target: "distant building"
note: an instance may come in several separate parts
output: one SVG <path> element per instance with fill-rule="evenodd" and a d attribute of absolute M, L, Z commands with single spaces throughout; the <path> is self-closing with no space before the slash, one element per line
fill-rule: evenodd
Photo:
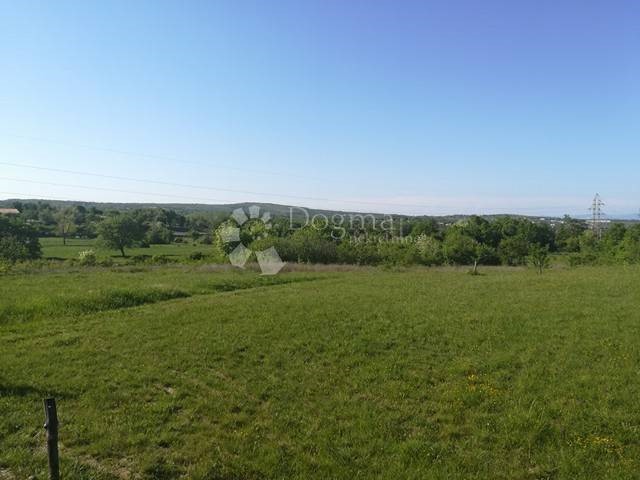
<path fill-rule="evenodd" d="M 0 215 L 16 215 L 20 214 L 20 211 L 14 208 L 0 208 Z"/>

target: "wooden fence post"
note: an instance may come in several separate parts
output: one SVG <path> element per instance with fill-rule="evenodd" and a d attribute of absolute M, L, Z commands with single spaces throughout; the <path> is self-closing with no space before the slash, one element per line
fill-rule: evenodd
<path fill-rule="evenodd" d="M 49 476 L 50 480 L 60 480 L 59 467 L 58 440 L 58 422 L 55 398 L 44 398 L 45 418 L 45 422 L 44 427 L 46 431 L 47 446 L 49 466 Z"/>

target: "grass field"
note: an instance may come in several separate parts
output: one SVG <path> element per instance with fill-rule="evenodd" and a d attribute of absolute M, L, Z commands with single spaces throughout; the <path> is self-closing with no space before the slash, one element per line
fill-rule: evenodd
<path fill-rule="evenodd" d="M 554 269 L 540 276 L 523 269 L 486 268 L 479 277 L 454 269 L 367 270 L 286 273 L 268 278 L 205 266 L 158 267 L 73 270 L 0 276 L 0 478 L 46 478 L 42 397 L 56 395 L 61 423 L 60 443 L 65 479 L 286 479 L 373 478 L 632 479 L 640 472 L 640 268 Z"/>
<path fill-rule="evenodd" d="M 80 252 L 91 249 L 95 251 L 99 258 L 103 258 L 112 257 L 116 259 L 121 256 L 119 251 L 106 249 L 100 246 L 96 239 L 68 239 L 64 246 L 62 238 L 52 237 L 45 237 L 40 239 L 42 250 L 43 258 L 68 259 L 77 258 Z M 194 252 L 201 252 L 205 253 L 213 247 L 209 245 L 197 244 L 195 245 L 191 242 L 175 243 L 163 245 L 152 245 L 148 248 L 126 248 L 125 252 L 127 256 L 140 255 L 163 255 L 176 258 L 181 257 L 185 257 Z"/>

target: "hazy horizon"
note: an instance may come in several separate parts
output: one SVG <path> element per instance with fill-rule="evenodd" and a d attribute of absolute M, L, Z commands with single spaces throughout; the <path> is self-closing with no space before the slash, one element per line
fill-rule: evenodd
<path fill-rule="evenodd" d="M 373 209 L 345 209 L 325 207 L 313 207 L 308 205 L 271 202 L 249 201 L 244 201 L 224 203 L 174 202 L 170 201 L 162 202 L 145 202 L 97 201 L 78 199 L 50 198 L 17 198 L 0 198 L 0 203 L 19 201 L 34 202 L 65 202 L 77 204 L 128 205 L 140 205 L 146 207 L 177 207 L 187 209 L 191 206 L 204 207 L 208 206 L 217 207 L 258 204 L 268 204 L 294 209 L 294 214 L 300 210 L 312 210 L 362 214 L 390 215 L 425 216 L 463 216 L 478 215 L 482 216 L 505 215 L 517 215 L 533 217 L 561 218 L 566 215 L 578 219 L 591 219 L 591 212 L 574 214 L 568 213 L 557 215 L 532 212 L 526 213 L 516 213 L 512 211 L 498 211 L 476 212 L 453 211 L 444 213 L 430 214 L 407 214 L 390 211 L 380 211 Z M 632 212 L 622 213 L 611 215 L 602 212 L 603 220 L 633 220 L 640 221 L 640 214 Z"/>

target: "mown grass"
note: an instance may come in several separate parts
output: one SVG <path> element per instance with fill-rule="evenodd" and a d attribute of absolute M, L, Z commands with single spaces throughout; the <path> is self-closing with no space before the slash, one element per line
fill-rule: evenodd
<path fill-rule="evenodd" d="M 9 275 L 0 280 L 3 286 L 3 298 L 0 302 L 0 324 L 15 321 L 24 321 L 53 316 L 65 316 L 126 308 L 173 299 L 218 292 L 231 291 L 292 282 L 313 280 L 320 277 L 305 273 L 275 276 L 264 276 L 238 271 L 232 271 L 212 275 L 206 268 L 179 266 L 161 268 L 155 267 L 116 268 L 110 269 L 91 268 L 57 269 L 28 275 L 16 274 Z"/>
<path fill-rule="evenodd" d="M 110 258 L 117 260 L 121 255 L 119 251 L 107 249 L 101 246 L 96 239 L 68 239 L 64 246 L 62 238 L 52 237 L 45 237 L 40 239 L 43 258 L 62 259 L 77 259 L 80 252 L 88 250 L 95 251 L 99 259 Z M 212 251 L 212 245 L 194 244 L 188 240 L 183 243 L 174 243 L 163 245 L 152 245 L 147 248 L 126 248 L 125 252 L 127 256 L 145 255 L 152 256 L 158 256 L 162 255 L 171 258 L 185 258 L 195 252 L 201 252 L 205 254 Z"/>
<path fill-rule="evenodd" d="M 41 397 L 54 393 L 59 403 L 63 465 L 66 478 L 192 478 L 196 479 L 329 478 L 555 478 L 636 478 L 640 468 L 639 337 L 640 270 L 633 268 L 587 268 L 575 270 L 553 270 L 540 276 L 526 270 L 484 269 L 485 275 L 472 277 L 456 270 L 358 271 L 312 275 L 322 281 L 294 282 L 226 292 L 215 291 L 131 308 L 6 322 L 0 326 L 0 412 L 0 468 L 19 477 L 45 478 Z M 128 288 L 154 285 L 197 291 L 201 282 L 232 283 L 248 276 L 165 268 L 131 274 L 95 271 L 68 275 L 71 292 L 93 282 L 105 286 L 122 277 Z M 2 289 L 20 290 L 25 303 L 43 293 L 61 294 L 63 286 L 44 275 L 0 278 Z"/>

